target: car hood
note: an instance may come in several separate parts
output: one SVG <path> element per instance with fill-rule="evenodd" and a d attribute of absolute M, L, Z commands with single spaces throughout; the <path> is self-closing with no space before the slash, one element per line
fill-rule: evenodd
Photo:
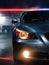
<path fill-rule="evenodd" d="M 49 32 L 49 24 L 27 24 L 25 25 L 33 29 L 38 33 L 44 33 Z"/>
<path fill-rule="evenodd" d="M 21 24 L 18 28 L 26 31 L 39 33 L 44 33 L 49 32 L 49 24 L 44 24 L 46 23 L 42 24 Z"/>

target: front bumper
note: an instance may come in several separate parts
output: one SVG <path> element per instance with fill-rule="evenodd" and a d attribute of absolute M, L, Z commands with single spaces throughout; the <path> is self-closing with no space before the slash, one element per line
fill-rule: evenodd
<path fill-rule="evenodd" d="M 42 62 L 43 63 L 43 62 L 46 62 L 47 63 L 49 61 L 49 52 L 45 51 L 46 48 L 43 43 L 40 40 L 21 40 L 21 39 L 18 39 L 16 40 L 16 43 L 13 43 L 13 55 L 14 55 L 14 60 L 17 64 L 20 64 L 20 65 L 24 63 L 24 64 L 28 64 L 28 63 L 34 64 L 34 63 L 36 64 L 36 63 L 41 63 Z M 22 51 L 24 51 L 24 50 L 31 50 L 31 57 L 32 57 L 31 59 L 28 60 L 28 59 L 22 58 Z M 35 62 L 37 62 L 35 63 Z"/>

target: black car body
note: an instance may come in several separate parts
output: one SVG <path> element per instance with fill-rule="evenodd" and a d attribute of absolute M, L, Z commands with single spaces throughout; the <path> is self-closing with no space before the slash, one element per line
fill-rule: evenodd
<path fill-rule="evenodd" d="M 29 12 L 23 12 L 21 16 L 20 17 L 20 22 L 19 26 L 15 26 L 14 28 L 16 29 L 13 31 L 13 46 L 14 60 L 16 63 L 17 64 L 22 65 L 20 64 L 25 64 L 25 65 L 29 63 L 29 65 L 34 64 L 38 65 L 37 64 L 39 63 L 40 64 L 47 62 L 45 63 L 49 62 L 49 11 L 31 11 Z"/>

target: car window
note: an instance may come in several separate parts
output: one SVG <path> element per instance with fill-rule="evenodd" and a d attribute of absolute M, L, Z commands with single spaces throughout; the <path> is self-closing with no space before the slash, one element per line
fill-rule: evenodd
<path fill-rule="evenodd" d="M 23 21 L 25 23 L 39 23 L 48 22 L 49 18 L 49 12 L 47 11 L 33 11 L 31 12 L 24 12 L 21 17 L 21 21 Z"/>

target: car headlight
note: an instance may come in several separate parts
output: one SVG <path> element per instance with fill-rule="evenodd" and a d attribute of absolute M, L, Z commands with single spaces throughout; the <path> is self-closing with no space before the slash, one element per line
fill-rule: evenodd
<path fill-rule="evenodd" d="M 16 30 L 16 36 L 21 39 L 38 39 L 35 33 L 29 33 L 25 31 L 17 29 Z"/>
<path fill-rule="evenodd" d="M 23 51 L 23 54 L 24 58 L 29 58 L 30 56 L 30 52 L 28 50 L 24 50 L 26 51 Z"/>
<path fill-rule="evenodd" d="M 21 39 L 28 39 L 29 35 L 29 33 L 28 32 L 17 29 L 16 30 L 16 36 Z"/>
<path fill-rule="evenodd" d="M 18 55 L 18 59 L 22 60 L 22 61 L 26 60 L 24 61 L 30 61 L 35 58 L 34 48 L 33 51 L 31 48 L 25 47 L 26 48 L 22 48 L 19 52 Z"/>

